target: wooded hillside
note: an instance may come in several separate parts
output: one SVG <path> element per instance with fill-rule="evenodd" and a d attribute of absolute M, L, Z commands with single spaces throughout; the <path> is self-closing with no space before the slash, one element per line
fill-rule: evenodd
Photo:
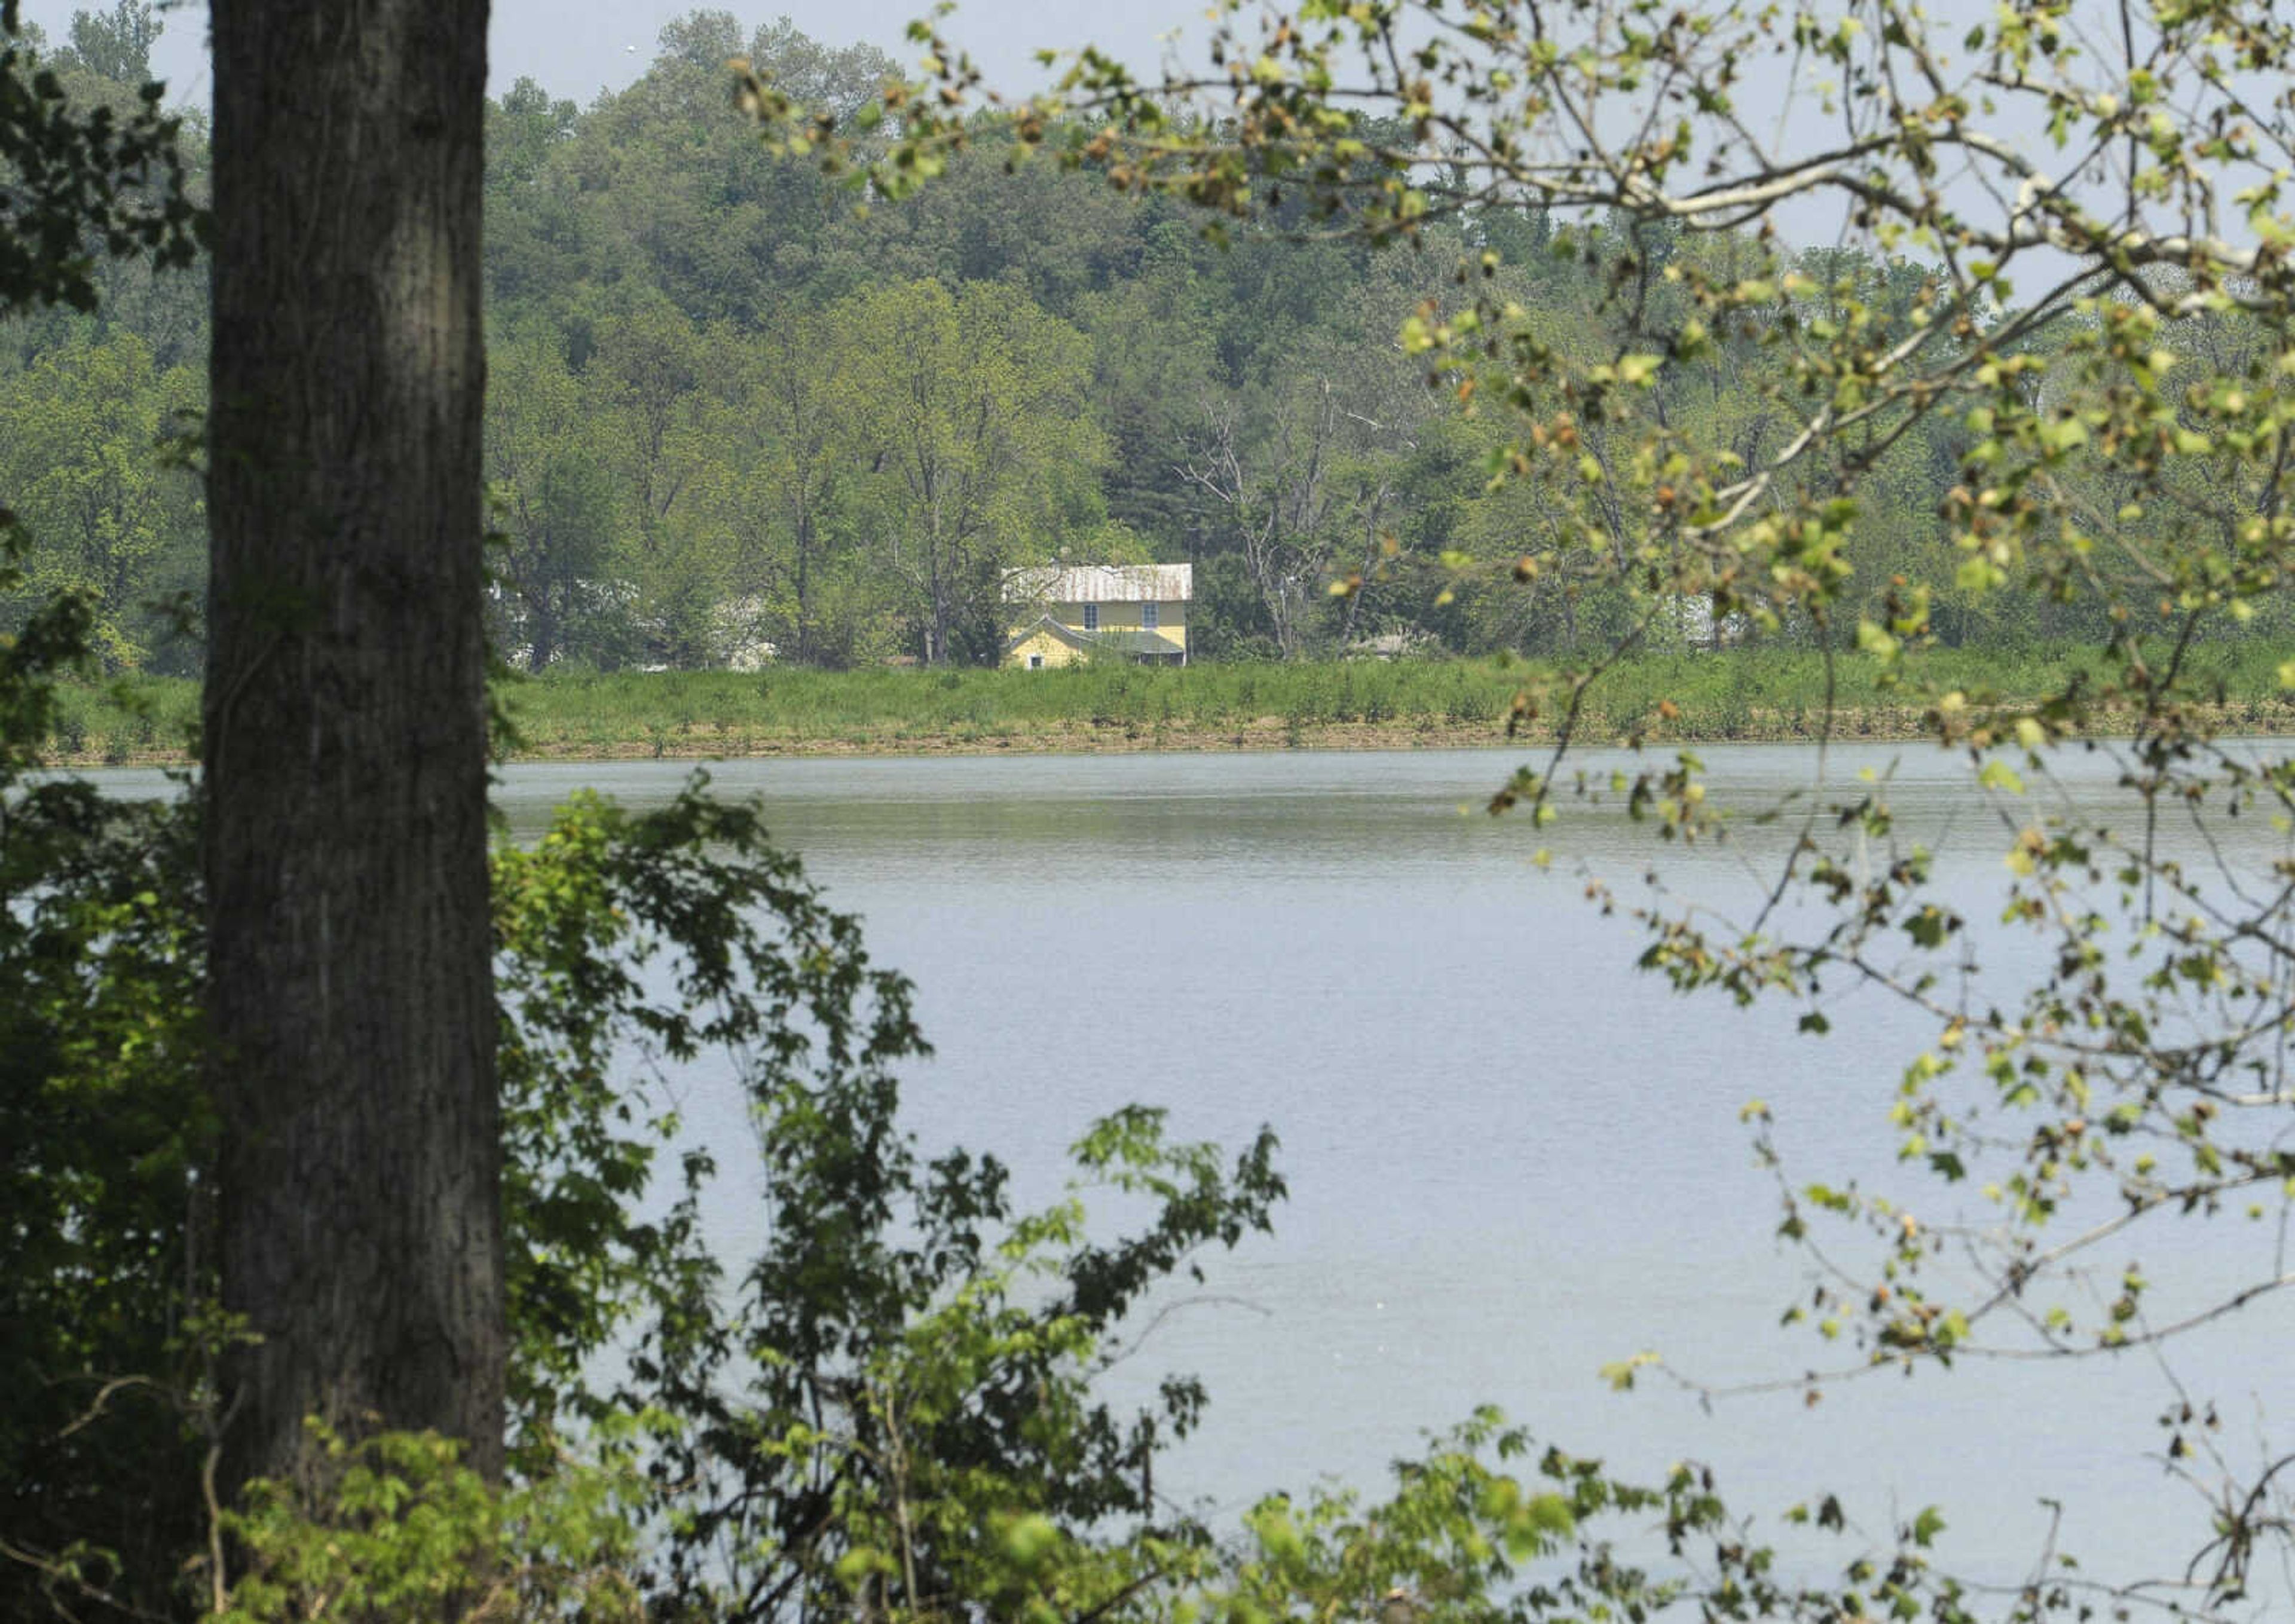
<path fill-rule="evenodd" d="M 1360 648 L 1562 657 L 1609 648 L 1635 624 L 1632 547 L 1666 484 L 1587 420 L 1572 490 L 1523 477 L 1493 485 L 1507 434 L 1447 402 L 1400 339 L 1406 322 L 1497 288 L 1534 339 L 1586 364 L 1680 327 L 1696 286 L 1768 282 L 1773 293 L 1691 356 L 1666 355 L 1652 389 L 1658 419 L 1756 464 L 1791 437 L 1809 380 L 1793 357 L 1825 345 L 1842 322 L 1909 323 L 1932 271 L 1855 249 L 1794 249 L 1746 232 L 1688 235 L 1480 202 L 1426 228 L 1415 249 L 1321 238 L 1297 200 L 1271 194 L 1254 222 L 1212 236 L 1181 202 L 1119 197 L 1098 174 L 1014 158 L 992 120 L 919 197 L 878 208 L 807 158 L 775 156 L 731 103 L 727 61 L 745 55 L 800 103 L 854 113 L 899 66 L 886 53 L 700 11 L 667 28 L 644 76 L 584 108 L 526 79 L 489 109 L 487 469 L 497 518 L 493 635 L 513 665 L 704 668 L 771 660 L 822 665 L 993 660 L 1004 632 L 999 572 L 1041 560 L 1193 562 L 1197 658 L 1299 657 Z M 100 647 L 117 667 L 196 671 L 205 536 L 195 479 L 181 467 L 202 409 L 203 282 L 108 265 L 100 316 L 53 313 L 0 328 L 0 485 L 37 541 L 31 596 L 75 583 L 98 598 Z M 1972 591 L 1939 517 L 1980 434 L 1953 414 L 1929 414 L 1827 447 L 1875 463 L 1848 553 L 1864 612 L 1878 615 L 1894 576 L 1940 583 L 1929 624 L 1947 646 L 2104 637 L 2100 608 Z M 74 95 L 131 103 L 150 43 L 86 30 L 46 54 Z M 2257 347 L 2238 314 L 2204 314 L 2178 331 L 2183 383 L 2238 374 Z M 1643 641 L 1691 645 L 1711 634 L 1706 606 L 1680 601 Z M 1760 634 L 1814 641 L 1819 631 L 1789 613 Z M 1840 472 L 1812 458 L 1793 477 L 1818 485 Z"/>

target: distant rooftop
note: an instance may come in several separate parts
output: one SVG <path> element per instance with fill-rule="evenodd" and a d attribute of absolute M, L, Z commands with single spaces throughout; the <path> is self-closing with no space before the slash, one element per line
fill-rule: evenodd
<path fill-rule="evenodd" d="M 1075 649 L 1093 653 L 1111 651 L 1138 657 L 1185 657 L 1183 646 L 1151 630 L 1131 628 L 1115 628 L 1102 631 L 1084 632 L 1066 624 L 1047 615 L 1017 631 L 1005 643 L 1003 651 L 1008 657 L 1039 635 L 1049 635 Z"/>
<path fill-rule="evenodd" d="M 1003 595 L 1006 602 L 1071 603 L 1138 602 L 1187 602 L 1192 596 L 1192 566 L 1186 564 L 1168 565 L 1101 565 L 1065 567 L 1048 566 L 1009 570 L 1004 575 Z"/>

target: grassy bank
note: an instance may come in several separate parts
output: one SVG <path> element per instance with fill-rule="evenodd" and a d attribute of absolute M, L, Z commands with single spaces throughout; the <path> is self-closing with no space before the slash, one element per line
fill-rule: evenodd
<path fill-rule="evenodd" d="M 559 673 L 508 684 L 501 697 L 528 758 L 1325 747 L 1450 747 L 1502 743 L 1515 698 L 1540 673 L 1523 661 L 1451 661 L 1078 668 L 1054 672 L 886 670 L 630 673 Z M 1703 740 L 1815 739 L 1823 722 L 1827 681 L 1823 657 L 1804 649 L 1749 649 L 1715 654 L 1649 657 L 1619 665 L 1592 691 L 1581 717 L 1582 738 L 1599 742 L 1643 732 L 1653 738 Z M 1919 732 L 1929 695 L 1952 690 L 2014 700 L 2052 692 L 2071 671 L 2096 665 L 2095 650 L 2065 648 L 2008 655 L 1934 649 L 1912 663 L 1902 688 L 1877 688 L 1878 666 L 1862 656 L 1841 656 L 1834 667 L 1835 733 L 1842 737 L 1904 738 Z M 186 681 L 143 680 L 69 695 L 55 754 L 78 764 L 179 760 L 198 706 L 195 686 Z M 2276 683 L 2277 652 L 2260 642 L 2204 653 L 2200 669 L 2226 696 L 2220 722 L 2230 731 L 2295 730 L 2295 711 Z M 1541 714 L 1525 730 L 1531 738 L 1550 737 L 1553 717 Z"/>

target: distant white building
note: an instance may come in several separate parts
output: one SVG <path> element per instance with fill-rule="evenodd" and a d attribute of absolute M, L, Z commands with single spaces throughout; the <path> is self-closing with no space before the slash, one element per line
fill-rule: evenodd
<path fill-rule="evenodd" d="M 1743 643 L 1752 631 L 1750 620 L 1743 614 L 1735 612 L 1721 617 L 1717 625 L 1711 598 L 1700 594 L 1677 594 L 1661 600 L 1655 619 L 1658 628 L 1688 649 L 1711 650 Z"/>
<path fill-rule="evenodd" d="M 725 600 L 712 608 L 709 631 L 710 650 L 715 664 L 735 672 L 752 673 L 764 669 L 778 657 L 778 645 L 763 636 L 758 629 L 767 621 L 765 600 L 751 594 Z"/>

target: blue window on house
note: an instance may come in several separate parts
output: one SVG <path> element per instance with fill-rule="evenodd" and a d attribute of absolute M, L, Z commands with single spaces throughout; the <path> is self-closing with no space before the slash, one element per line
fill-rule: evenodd
<path fill-rule="evenodd" d="M 1140 623 L 1143 629 L 1155 631 L 1158 624 L 1158 605 L 1154 602 L 1146 602 L 1141 605 L 1140 614 L 1141 617 Z"/>
<path fill-rule="evenodd" d="M 1083 608 L 1083 628 L 1088 631 L 1095 631 L 1098 628 L 1099 616 L 1099 608 L 1098 604 L 1085 604 Z"/>

